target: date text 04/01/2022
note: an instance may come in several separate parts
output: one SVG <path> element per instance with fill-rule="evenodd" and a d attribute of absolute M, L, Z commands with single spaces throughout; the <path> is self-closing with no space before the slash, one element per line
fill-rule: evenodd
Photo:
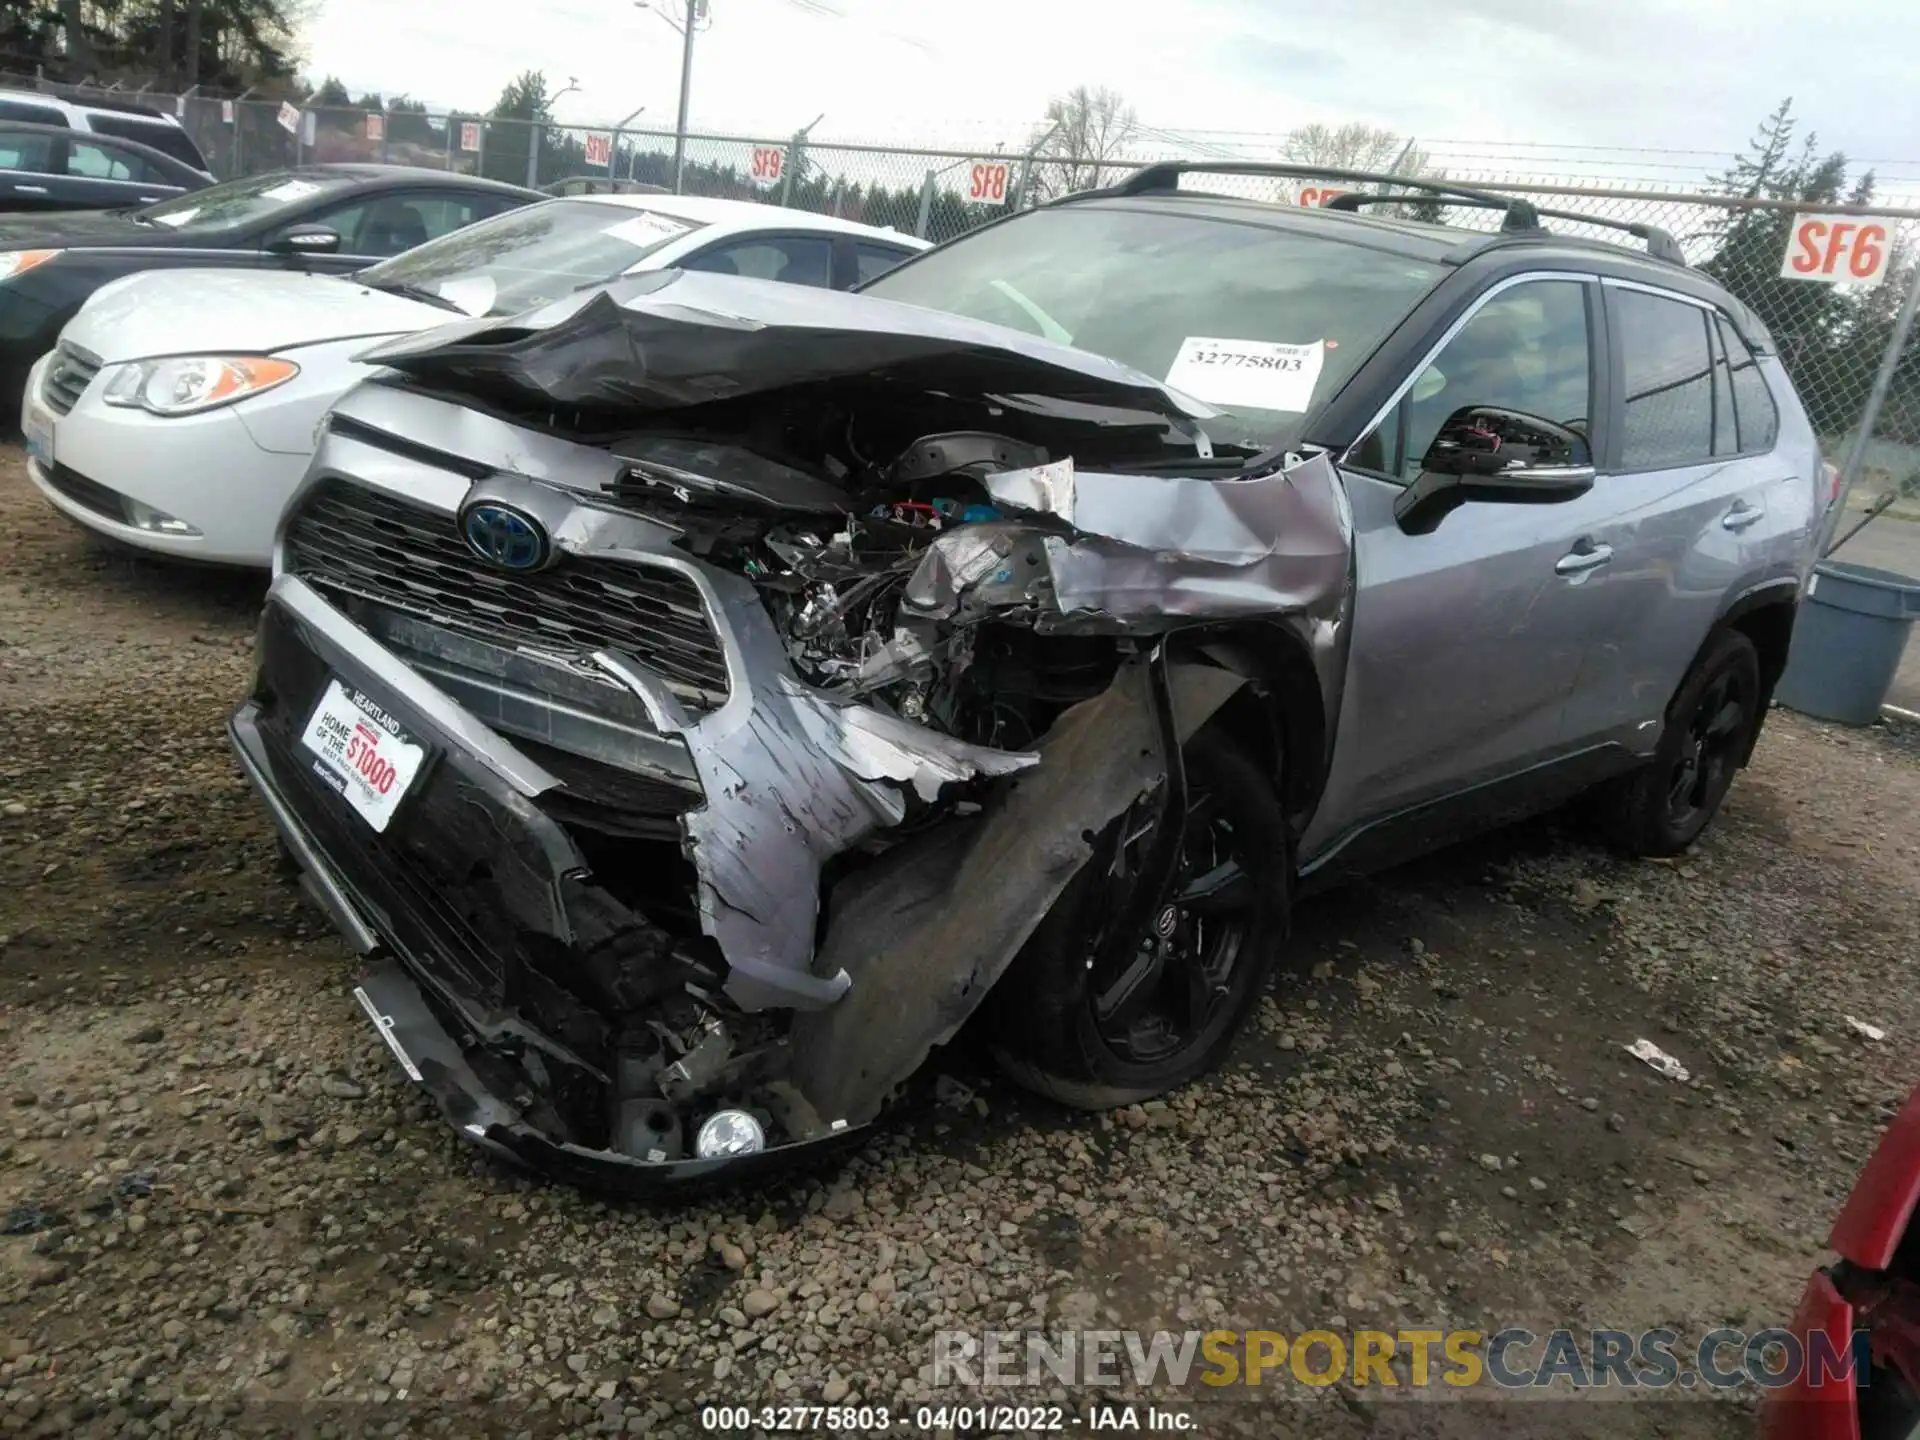
<path fill-rule="evenodd" d="M 785 1406 L 706 1405 L 701 1411 L 702 1429 L 720 1433 L 755 1430 L 769 1433 L 840 1432 L 877 1433 L 948 1433 L 983 1431 L 989 1433 L 1064 1433 L 1070 1431 L 1196 1433 L 1197 1419 L 1187 1410 L 1128 1404 L 1100 1404 L 1082 1411 L 1059 1405 L 1028 1406 L 964 1404 L 960 1405 L 922 1405 L 897 1412 L 886 1406 L 850 1405 Z"/>

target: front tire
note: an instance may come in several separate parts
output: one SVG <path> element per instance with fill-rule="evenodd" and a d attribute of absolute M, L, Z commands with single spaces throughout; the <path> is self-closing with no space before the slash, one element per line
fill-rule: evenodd
<path fill-rule="evenodd" d="M 1670 702 L 1660 743 L 1652 762 L 1616 782 L 1601 795 L 1601 821 L 1608 838 L 1627 853 L 1639 856 L 1671 856 L 1690 846 L 1716 815 L 1760 721 L 1761 686 L 1758 653 L 1746 635 L 1728 629 L 1715 636 Z"/>
<path fill-rule="evenodd" d="M 1214 725 L 1193 736 L 1183 752 L 1189 790 L 1182 859 L 1167 903 L 1133 945 L 1110 945 L 1105 928 L 1124 910 L 1134 860 L 1145 851 L 1151 806 L 1135 806 L 1106 829 L 1089 860 L 1039 925 L 988 1000 L 988 1042 L 1000 1067 L 1020 1085 L 1074 1108 L 1105 1109 L 1145 1100 L 1183 1084 L 1216 1066 L 1259 997 L 1285 934 L 1291 879 L 1285 817 L 1272 783 L 1223 730 Z M 1105 962 L 1108 974 L 1094 967 L 1118 949 L 1122 961 Z"/>

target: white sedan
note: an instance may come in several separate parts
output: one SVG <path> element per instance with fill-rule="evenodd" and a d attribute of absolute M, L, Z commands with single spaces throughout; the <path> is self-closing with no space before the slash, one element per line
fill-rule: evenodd
<path fill-rule="evenodd" d="M 338 398 L 375 368 L 354 359 L 378 339 L 425 330 L 458 316 L 511 315 L 635 271 L 683 268 L 846 289 L 929 247 L 915 237 L 825 216 L 746 201 L 628 193 L 555 199 L 484 220 L 345 278 L 272 270 L 170 270 L 131 275 L 97 290 L 29 375 L 22 408 L 30 477 L 53 506 L 94 532 L 149 551 L 220 564 L 267 567 L 279 514 L 307 468 L 320 420 Z"/>

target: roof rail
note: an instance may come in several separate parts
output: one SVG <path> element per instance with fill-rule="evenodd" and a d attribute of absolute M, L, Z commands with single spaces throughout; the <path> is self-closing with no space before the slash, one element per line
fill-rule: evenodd
<path fill-rule="evenodd" d="M 1165 161 L 1148 164 L 1105 193 L 1132 195 L 1177 188 L 1180 176 L 1190 173 L 1240 174 L 1303 179 L 1336 179 L 1353 183 L 1397 186 L 1443 198 L 1458 197 L 1460 202 L 1505 211 L 1502 229 L 1509 232 L 1539 232 L 1539 212 L 1529 200 L 1417 177 L 1288 163 L 1212 161 Z M 1328 208 L 1352 209 L 1338 202 L 1354 197 L 1340 196 Z M 1407 195 L 1383 197 L 1405 201 Z"/>
<path fill-rule="evenodd" d="M 1629 222 L 1558 209 L 1533 207 L 1534 216 L 1576 222 L 1622 231 L 1646 242 L 1648 252 L 1651 257 L 1684 267 L 1688 265 L 1683 251 L 1671 233 L 1660 227 L 1637 222 Z M 1366 205 L 1405 202 L 1406 195 L 1376 195 L 1351 192 L 1334 198 L 1326 207 L 1351 211 Z M 1474 208 L 1508 208 L 1500 196 L 1487 199 L 1463 197 L 1449 200 L 1444 203 Z M 1511 211 L 1503 229 L 1512 230 Z"/>

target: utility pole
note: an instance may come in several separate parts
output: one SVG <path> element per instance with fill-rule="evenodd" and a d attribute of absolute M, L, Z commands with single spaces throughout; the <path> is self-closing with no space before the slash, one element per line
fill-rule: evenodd
<path fill-rule="evenodd" d="M 805 147 L 811 130 L 824 119 L 824 111 L 811 122 L 796 131 L 790 143 L 784 166 L 779 202 L 782 207 L 788 206 L 797 173 L 805 170 Z"/>
<path fill-rule="evenodd" d="M 674 194 L 683 193 L 685 156 L 696 21 L 700 0 L 685 0 L 682 67 L 679 92 L 674 159 Z"/>
<path fill-rule="evenodd" d="M 650 10 L 683 35 L 683 47 L 674 156 L 674 194 L 683 193 L 686 142 L 695 33 L 700 20 L 706 17 L 708 10 L 707 0 L 634 0 L 635 8 Z M 678 21 L 667 14 L 665 7 L 670 4 L 682 12 Z"/>

